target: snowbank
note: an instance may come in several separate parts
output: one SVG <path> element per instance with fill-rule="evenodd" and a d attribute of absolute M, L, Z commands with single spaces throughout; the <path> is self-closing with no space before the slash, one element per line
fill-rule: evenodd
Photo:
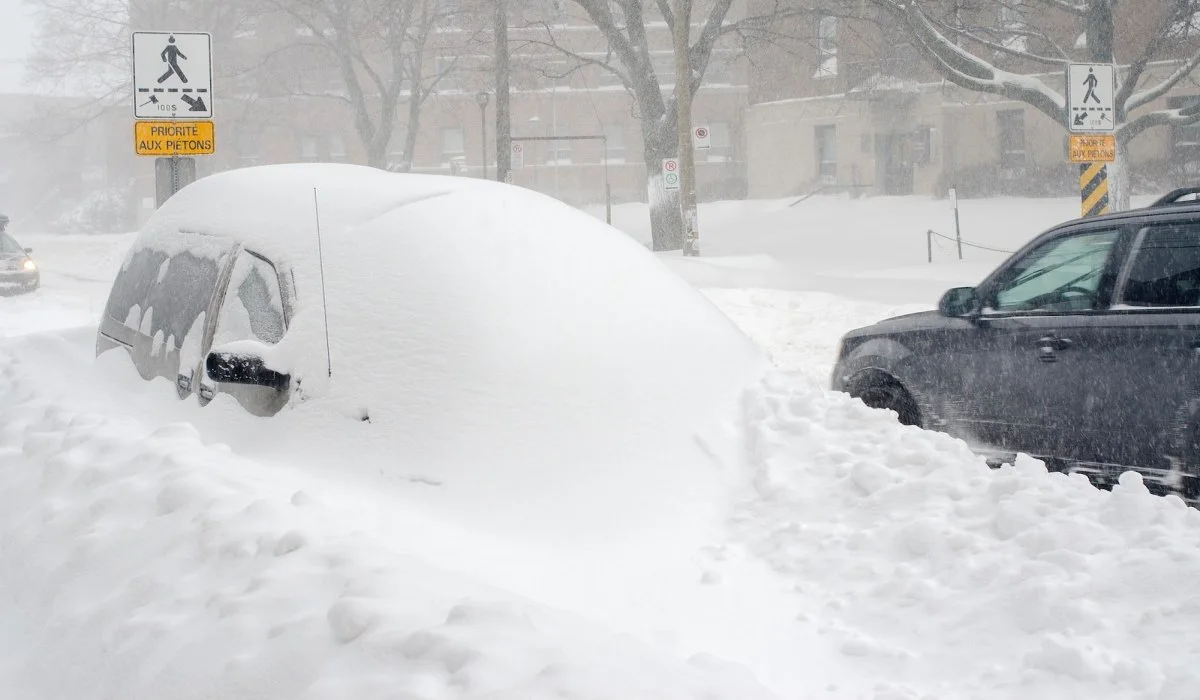
<path fill-rule="evenodd" d="M 1084 477 L 1048 474 L 1042 463 L 1024 458 L 1014 466 L 992 471 L 961 442 L 940 434 L 898 425 L 891 414 L 869 409 L 844 395 L 815 391 L 791 375 L 778 375 L 746 396 L 746 448 L 751 480 L 731 518 L 732 538 L 745 556 L 768 562 L 807 605 L 800 624 L 810 624 L 885 687 L 874 697 L 1062 698 L 1194 698 L 1200 683 L 1200 601 L 1194 587 L 1200 572 L 1200 514 L 1177 498 L 1151 496 L 1135 473 L 1127 473 L 1112 493 L 1094 489 Z"/>
<path fill-rule="evenodd" d="M 0 568 L 0 651 L 0 685 L 29 699 L 174 698 L 448 698 L 724 698 L 742 700 L 773 697 L 741 670 L 708 657 L 676 658 L 571 614 L 555 611 L 474 579 L 398 553 L 377 535 L 363 533 L 316 495 L 265 478 L 266 471 L 218 446 L 205 446 L 194 427 L 173 423 L 149 430 L 138 421 L 91 412 L 73 400 L 46 396 L 21 361 L 0 353 L 0 529 L 5 565 Z M 62 353 L 61 341 L 46 338 L 28 341 L 47 354 Z"/>

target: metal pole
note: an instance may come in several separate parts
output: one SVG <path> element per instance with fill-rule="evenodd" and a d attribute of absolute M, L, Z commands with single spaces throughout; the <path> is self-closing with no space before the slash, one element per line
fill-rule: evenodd
<path fill-rule="evenodd" d="M 180 180 L 179 159 L 178 155 L 172 155 L 171 160 L 171 195 L 173 195 L 180 190 Z"/>
<path fill-rule="evenodd" d="M 607 137 L 605 134 L 602 138 L 604 165 L 605 196 L 606 206 L 606 223 L 611 224 L 611 210 L 612 206 L 611 197 L 611 189 L 609 177 L 609 155 L 607 145 Z"/>
<path fill-rule="evenodd" d="M 932 264 L 932 246 L 933 230 L 927 230 L 927 254 L 928 262 Z"/>
<path fill-rule="evenodd" d="M 509 181 L 511 176 L 511 132 L 509 82 L 509 52 L 507 32 L 507 0 L 496 0 L 494 35 L 496 94 L 496 121 L 497 179 L 501 181 Z"/>
<path fill-rule="evenodd" d="M 483 175 L 483 179 L 487 179 L 487 155 L 486 132 L 486 103 L 480 105 L 481 113 L 481 162 Z"/>
<path fill-rule="evenodd" d="M 961 232 L 959 214 L 959 209 L 956 202 L 954 210 L 956 237 L 958 257 L 959 261 L 963 259 L 963 250 Z"/>

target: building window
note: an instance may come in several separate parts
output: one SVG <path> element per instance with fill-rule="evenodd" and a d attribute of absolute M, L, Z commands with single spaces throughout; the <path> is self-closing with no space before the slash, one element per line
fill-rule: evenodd
<path fill-rule="evenodd" d="M 462 127 L 447 127 L 442 129 L 442 163 L 448 163 L 455 158 L 463 157 L 465 153 L 464 142 L 464 131 Z"/>
<path fill-rule="evenodd" d="M 610 124 L 603 127 L 605 138 L 606 162 L 611 163 L 626 163 L 625 135 L 625 129 L 624 125 L 618 124 Z"/>
<path fill-rule="evenodd" d="M 728 162 L 733 161 L 733 146 L 730 131 L 729 124 L 722 122 L 708 124 L 710 145 L 706 158 L 710 162 Z"/>
<path fill-rule="evenodd" d="M 815 127 L 815 141 L 818 179 L 824 183 L 837 183 L 836 127 L 832 125 Z"/>
<path fill-rule="evenodd" d="M 934 133 L 934 128 L 927 126 L 919 126 L 913 133 L 913 156 L 915 164 L 920 165 L 927 165 L 934 162 L 934 145 L 933 141 Z"/>
<path fill-rule="evenodd" d="M 336 162 L 344 162 L 347 158 L 346 148 L 344 139 L 340 133 L 330 134 L 329 141 L 329 152 L 330 160 Z"/>
<path fill-rule="evenodd" d="M 1000 154 L 1000 164 L 1002 168 L 1007 169 L 1023 167 L 1026 163 L 1025 112 L 1021 109 L 999 111 L 997 115 L 999 130 Z"/>
<path fill-rule="evenodd" d="M 572 142 L 568 140 L 556 140 L 550 142 L 550 149 L 547 164 L 556 164 L 564 165 L 572 163 Z M 562 132 L 570 132 L 569 126 L 560 123 L 558 128 Z"/>
<path fill-rule="evenodd" d="M 316 138 L 311 136 L 302 136 L 299 141 L 300 151 L 300 160 L 306 162 L 315 162 L 319 160 L 318 147 L 318 143 Z"/>
<path fill-rule="evenodd" d="M 438 92 L 461 92 L 461 85 L 457 71 L 455 69 L 455 59 L 444 57 L 438 57 L 435 64 L 435 68 L 437 79 L 437 88 Z"/>
<path fill-rule="evenodd" d="M 837 17 L 832 15 L 822 15 L 819 19 L 817 25 L 817 67 L 814 77 L 820 78 L 836 76 L 838 71 L 837 46 Z"/>

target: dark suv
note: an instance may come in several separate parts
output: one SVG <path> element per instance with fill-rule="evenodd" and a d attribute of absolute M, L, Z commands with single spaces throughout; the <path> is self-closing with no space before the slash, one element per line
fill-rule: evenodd
<path fill-rule="evenodd" d="M 1022 248 L 977 287 L 952 289 L 942 297 L 937 311 L 897 317 L 848 333 L 842 340 L 831 386 L 861 399 L 869 406 L 894 410 L 903 423 L 947 432 L 968 441 L 977 451 L 1002 461 L 1021 451 L 1044 459 L 1053 469 L 1085 473 L 1099 486 L 1111 485 L 1122 472 L 1132 469 L 1142 473 L 1151 491 L 1178 493 L 1194 504 L 1200 496 L 1200 202 L 1192 199 L 1200 188 L 1177 189 L 1146 209 L 1072 221 L 1052 228 Z"/>

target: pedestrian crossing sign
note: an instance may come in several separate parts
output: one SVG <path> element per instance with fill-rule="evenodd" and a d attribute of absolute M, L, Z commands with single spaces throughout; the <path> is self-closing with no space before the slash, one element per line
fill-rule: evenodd
<path fill-rule="evenodd" d="M 1068 130 L 1073 133 L 1111 133 L 1115 131 L 1115 72 L 1113 64 L 1070 64 L 1067 73 L 1068 117 Z"/>
<path fill-rule="evenodd" d="M 211 34 L 198 32 L 132 32 L 132 43 L 134 103 L 134 114 L 137 119 L 176 120 L 210 119 L 213 113 L 211 46 Z"/>

